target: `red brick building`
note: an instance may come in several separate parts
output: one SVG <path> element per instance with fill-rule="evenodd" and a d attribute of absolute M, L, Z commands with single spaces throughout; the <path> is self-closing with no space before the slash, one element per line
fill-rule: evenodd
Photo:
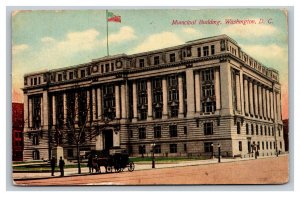
<path fill-rule="evenodd" d="M 13 161 L 22 161 L 23 159 L 23 154 L 24 140 L 23 136 L 24 120 L 24 107 L 23 103 L 12 103 L 12 139 Z"/>

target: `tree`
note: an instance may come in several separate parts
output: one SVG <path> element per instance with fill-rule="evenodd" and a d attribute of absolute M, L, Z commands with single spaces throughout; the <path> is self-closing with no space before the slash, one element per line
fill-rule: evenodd
<path fill-rule="evenodd" d="M 81 174 L 80 159 L 80 151 L 81 147 L 87 143 L 86 138 L 93 139 L 101 133 L 109 124 L 112 120 L 102 115 L 98 116 L 98 120 L 93 122 L 91 118 L 92 116 L 92 102 L 86 102 L 90 97 L 87 98 L 86 91 L 85 90 L 74 93 L 75 92 L 68 93 L 67 98 L 66 110 L 65 108 L 64 112 L 66 112 L 66 120 L 64 117 L 64 113 L 59 112 L 55 113 L 58 115 L 56 120 L 55 131 L 55 139 L 57 146 L 62 144 L 67 145 L 76 145 L 76 155 L 78 166 L 78 174 Z M 89 103 L 89 105 L 86 104 Z"/>

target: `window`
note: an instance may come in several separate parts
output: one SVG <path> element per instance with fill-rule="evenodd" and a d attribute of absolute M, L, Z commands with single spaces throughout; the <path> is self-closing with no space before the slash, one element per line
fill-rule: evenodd
<path fill-rule="evenodd" d="M 32 145 L 39 145 L 39 141 L 38 134 L 34 134 L 32 138 Z"/>
<path fill-rule="evenodd" d="M 32 153 L 32 156 L 33 160 L 39 160 L 40 158 L 40 154 L 38 150 L 34 150 Z"/>
<path fill-rule="evenodd" d="M 268 127 L 268 135 L 270 136 L 271 135 L 270 131 L 270 127 Z"/>
<path fill-rule="evenodd" d="M 58 81 L 62 81 L 62 74 L 58 74 Z"/>
<path fill-rule="evenodd" d="M 198 57 L 201 57 L 201 47 L 200 47 L 198 48 L 197 49 Z"/>
<path fill-rule="evenodd" d="M 203 48 L 203 56 L 205 56 L 203 57 L 208 56 L 209 52 L 209 48 L 210 47 L 206 46 L 204 47 Z"/>
<path fill-rule="evenodd" d="M 279 128 L 278 133 L 278 135 L 281 136 L 281 132 Z"/>
<path fill-rule="evenodd" d="M 282 149 L 282 142 L 280 140 L 280 149 Z"/>
<path fill-rule="evenodd" d="M 267 127 L 265 125 L 264 129 L 265 133 L 265 136 L 267 136 Z"/>
<path fill-rule="evenodd" d="M 156 145 L 154 148 L 154 153 L 157 154 L 161 153 L 161 145 Z"/>
<path fill-rule="evenodd" d="M 259 131 L 258 132 L 259 128 L 258 130 L 258 125 L 256 125 L 256 135 L 258 135 Z"/>
<path fill-rule="evenodd" d="M 81 78 L 85 77 L 85 70 L 81 70 Z"/>
<path fill-rule="evenodd" d="M 114 63 L 111 63 L 111 71 L 114 71 Z"/>
<path fill-rule="evenodd" d="M 272 149 L 272 142 L 270 142 L 270 149 Z"/>
<path fill-rule="evenodd" d="M 258 140 L 257 145 L 257 150 L 260 150 L 260 142 Z"/>
<path fill-rule="evenodd" d="M 129 130 L 128 133 L 129 138 L 132 138 L 133 136 L 133 131 L 131 130 Z"/>
<path fill-rule="evenodd" d="M 161 138 L 161 126 L 155 126 L 154 129 L 154 138 Z"/>
<path fill-rule="evenodd" d="M 208 123 L 204 123 L 204 135 L 212 135 L 213 133 L 213 123 L 211 122 L 206 122 Z"/>
<path fill-rule="evenodd" d="M 33 78 L 31 78 L 31 87 L 33 84 Z"/>
<path fill-rule="evenodd" d="M 252 123 L 251 126 L 251 135 L 254 135 L 254 127 Z"/>
<path fill-rule="evenodd" d="M 139 139 L 146 139 L 146 128 L 139 128 Z"/>
<path fill-rule="evenodd" d="M 237 122 L 237 134 L 240 134 L 240 128 L 241 130 L 240 123 L 240 122 Z"/>
<path fill-rule="evenodd" d="M 264 150 L 264 142 L 262 142 L 262 150 Z"/>
<path fill-rule="evenodd" d="M 155 56 L 154 59 L 154 65 L 158 65 L 160 63 L 159 60 L 159 56 Z"/>
<path fill-rule="evenodd" d="M 260 135 L 263 135 L 263 128 L 261 124 L 260 129 Z"/>
<path fill-rule="evenodd" d="M 274 128 L 272 126 L 272 136 L 274 136 Z"/>
<path fill-rule="evenodd" d="M 41 77 L 38 77 L 38 84 L 42 83 L 41 82 Z"/>
<path fill-rule="evenodd" d="M 104 65 L 101 65 L 101 73 L 104 73 Z"/>
<path fill-rule="evenodd" d="M 170 62 L 175 62 L 175 53 L 171 53 L 173 54 L 170 54 Z"/>
<path fill-rule="evenodd" d="M 213 149 L 212 146 L 213 143 L 211 142 L 204 142 L 204 152 L 209 153 L 210 151 L 211 153 Z"/>
<path fill-rule="evenodd" d="M 184 134 L 187 135 L 187 126 L 184 126 Z"/>
<path fill-rule="evenodd" d="M 215 45 L 211 45 L 211 55 L 214 55 L 215 53 Z"/>
<path fill-rule="evenodd" d="M 239 141 L 239 151 L 242 151 L 242 141 Z"/>
<path fill-rule="evenodd" d="M 144 61 L 144 59 L 139 59 L 139 67 L 142 68 L 145 66 Z"/>
<path fill-rule="evenodd" d="M 209 81 L 214 80 L 214 70 L 212 67 L 211 69 L 207 69 L 202 71 L 202 77 L 203 81 Z"/>
<path fill-rule="evenodd" d="M 221 45 L 220 43 L 221 49 L 221 51 L 224 51 L 225 49 L 225 40 L 221 40 Z"/>
<path fill-rule="evenodd" d="M 177 153 L 177 144 L 170 144 L 170 153 Z"/>
<path fill-rule="evenodd" d="M 169 127 L 170 137 L 177 137 L 177 125 L 170 125 Z"/>
<path fill-rule="evenodd" d="M 105 72 L 109 72 L 109 64 L 105 64 Z"/>
<path fill-rule="evenodd" d="M 69 80 L 73 79 L 73 72 L 69 72 Z"/>
<path fill-rule="evenodd" d="M 145 154 L 146 153 L 146 149 L 145 145 L 140 145 L 139 148 L 139 154 Z"/>
<path fill-rule="evenodd" d="M 184 144 L 184 152 L 187 152 L 187 144 Z"/>
<path fill-rule="evenodd" d="M 268 151 L 268 142 L 266 140 L 266 148 Z"/>
<path fill-rule="evenodd" d="M 68 149 L 67 152 L 67 157 L 69 158 L 73 158 L 73 149 Z"/>
<path fill-rule="evenodd" d="M 187 57 L 191 57 L 192 53 L 191 55 L 191 47 L 187 47 L 186 51 L 187 55 Z"/>

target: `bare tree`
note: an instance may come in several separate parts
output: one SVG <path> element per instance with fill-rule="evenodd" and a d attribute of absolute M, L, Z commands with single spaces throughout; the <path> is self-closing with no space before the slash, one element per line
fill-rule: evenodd
<path fill-rule="evenodd" d="M 63 111 L 67 113 L 66 120 L 64 117 L 63 113 L 58 114 L 55 128 L 56 132 L 55 134 L 55 138 L 57 145 L 63 144 L 68 145 L 76 145 L 76 157 L 78 165 L 78 174 L 81 174 L 81 168 L 80 164 L 81 160 L 80 157 L 80 153 L 81 147 L 88 143 L 87 137 L 91 140 L 100 134 L 109 124 L 112 120 L 108 118 L 101 114 L 95 122 L 91 118 L 92 114 L 91 106 L 92 108 L 91 102 L 87 102 L 91 105 L 87 105 L 86 95 L 82 94 L 78 94 L 78 98 L 72 98 L 72 92 L 67 100 L 67 108 Z"/>

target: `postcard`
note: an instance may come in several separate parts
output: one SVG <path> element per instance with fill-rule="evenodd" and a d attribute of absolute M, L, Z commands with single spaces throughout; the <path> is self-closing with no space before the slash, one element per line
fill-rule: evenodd
<path fill-rule="evenodd" d="M 17 10 L 12 12 L 12 136 L 13 146 L 12 179 L 16 186 L 132 185 L 192 185 L 215 184 L 283 184 L 289 182 L 288 103 L 288 11 L 284 9 L 249 8 L 227 9 L 177 9 L 67 10 Z"/>

